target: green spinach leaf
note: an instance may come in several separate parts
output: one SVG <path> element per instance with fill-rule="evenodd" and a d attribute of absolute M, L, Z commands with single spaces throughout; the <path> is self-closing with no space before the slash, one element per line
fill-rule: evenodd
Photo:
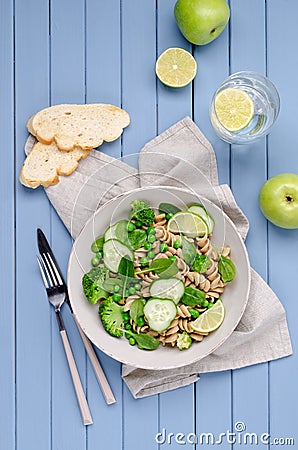
<path fill-rule="evenodd" d="M 233 262 L 229 258 L 225 257 L 221 254 L 220 257 L 218 265 L 218 270 L 221 276 L 221 278 L 224 283 L 232 281 L 235 277 L 236 273 L 236 268 Z"/>
<path fill-rule="evenodd" d="M 92 252 L 96 253 L 100 251 L 101 253 L 103 249 L 104 239 L 103 237 L 99 237 L 92 243 L 91 248 Z"/>
<path fill-rule="evenodd" d="M 159 208 L 159 214 L 176 214 L 176 213 L 181 211 L 181 209 L 180 209 L 174 205 L 169 203 L 160 203 Z"/>
<path fill-rule="evenodd" d="M 181 300 L 182 303 L 188 306 L 193 306 L 200 305 L 202 301 L 206 299 L 206 294 L 198 289 L 197 289 L 193 287 L 186 287 L 184 293 L 184 294 Z"/>
<path fill-rule="evenodd" d="M 182 244 L 182 254 L 184 259 L 187 264 L 191 266 L 195 260 L 197 253 L 197 251 L 195 245 L 191 242 L 190 242 L 183 236 L 181 236 Z"/>
<path fill-rule="evenodd" d="M 144 314 L 144 301 L 141 299 L 137 299 L 133 301 L 130 307 L 130 316 L 133 321 L 136 322 L 138 318 L 143 316 Z"/>
<path fill-rule="evenodd" d="M 171 260 L 167 258 L 158 258 L 154 260 L 153 260 L 149 267 L 139 272 L 139 273 L 154 272 L 159 275 L 163 278 L 169 278 L 173 276 L 178 273 L 178 268 L 176 262 Z"/>
<path fill-rule="evenodd" d="M 121 279 L 117 278 L 107 278 L 103 283 L 103 287 L 106 291 L 110 293 L 114 293 L 114 289 L 116 285 L 120 286 L 120 289 L 123 285 L 123 281 Z"/>
<path fill-rule="evenodd" d="M 144 245 L 147 240 L 147 234 L 145 230 L 137 229 L 134 230 L 128 234 L 128 240 L 131 248 L 134 250 L 138 249 Z"/>
<path fill-rule="evenodd" d="M 134 278 L 134 266 L 133 262 L 129 259 L 125 257 L 122 257 L 119 264 L 118 270 L 118 274 L 122 275 L 123 277 L 130 278 Z"/>

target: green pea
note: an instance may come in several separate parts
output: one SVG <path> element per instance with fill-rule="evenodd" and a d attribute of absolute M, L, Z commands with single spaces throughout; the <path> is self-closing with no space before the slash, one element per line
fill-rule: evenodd
<path fill-rule="evenodd" d="M 130 288 L 129 286 L 129 294 L 132 295 L 136 293 L 136 291 L 135 287 L 131 286 Z"/>
<path fill-rule="evenodd" d="M 153 235 L 152 233 L 148 235 L 148 242 L 151 243 L 155 242 L 156 239 L 154 233 Z"/>
<path fill-rule="evenodd" d="M 135 225 L 137 228 L 141 228 L 142 226 L 142 222 L 137 220 L 135 221 Z"/>
<path fill-rule="evenodd" d="M 131 336 L 131 334 L 129 333 L 125 333 L 125 338 L 129 340 Z"/>
<path fill-rule="evenodd" d="M 173 255 L 168 258 L 172 261 L 176 261 L 176 256 Z"/>
<path fill-rule="evenodd" d="M 115 285 L 113 291 L 115 292 L 113 293 L 118 293 L 120 290 L 120 286 L 119 285 Z"/>
<path fill-rule="evenodd" d="M 147 241 L 144 245 L 144 248 L 149 251 L 150 249 L 151 251 L 152 245 L 152 244 L 148 242 Z"/>
<path fill-rule="evenodd" d="M 174 241 L 173 246 L 176 250 L 177 249 L 181 246 L 181 244 L 179 240 L 175 240 L 177 241 Z"/>
<path fill-rule="evenodd" d="M 100 261 L 96 256 L 92 258 L 91 261 L 92 266 L 97 267 Z"/>
<path fill-rule="evenodd" d="M 137 322 L 136 320 L 137 325 L 142 327 L 145 323 L 144 319 L 141 315 L 141 317 L 138 317 Z"/>
<path fill-rule="evenodd" d="M 170 220 L 173 216 L 173 214 L 171 213 L 167 213 L 165 217 L 167 219 L 165 220 Z"/>
<path fill-rule="evenodd" d="M 192 318 L 196 319 L 199 315 L 199 312 L 196 310 L 192 308 L 190 309 L 189 310 L 190 315 L 191 313 Z"/>
<path fill-rule="evenodd" d="M 140 263 L 143 267 L 144 266 L 148 265 L 149 261 L 147 257 L 146 258 L 145 256 L 140 259 Z"/>
<path fill-rule="evenodd" d="M 204 299 L 203 301 L 202 299 L 201 306 L 204 308 L 208 307 L 209 302 L 207 301 L 209 300 Z"/>
<path fill-rule="evenodd" d="M 147 255 L 149 259 L 153 259 L 155 255 L 155 253 L 152 249 L 151 251 L 149 251 Z"/>
<path fill-rule="evenodd" d="M 137 282 L 134 287 L 135 287 L 136 290 L 139 291 L 142 289 L 142 285 L 141 284 Z"/>
<path fill-rule="evenodd" d="M 160 244 L 160 251 L 162 252 L 166 252 L 168 249 L 168 244 L 163 242 L 163 243 Z"/>
<path fill-rule="evenodd" d="M 96 253 L 96 256 L 100 261 L 103 257 L 103 253 L 99 251 L 99 252 Z"/>
<path fill-rule="evenodd" d="M 123 311 L 122 316 L 124 322 L 129 322 L 130 318 L 130 314 L 128 312 L 124 312 Z"/>
<path fill-rule="evenodd" d="M 118 302 L 121 300 L 122 296 L 116 293 L 112 295 L 113 301 Z"/>
<path fill-rule="evenodd" d="M 150 234 L 155 234 L 156 230 L 155 232 L 155 228 L 151 227 L 148 227 L 147 232 L 148 236 Z"/>
<path fill-rule="evenodd" d="M 91 247 L 91 251 L 94 253 L 96 253 L 102 250 L 103 244 L 103 239 L 104 238 L 100 237 L 98 238 L 92 243 Z"/>
<path fill-rule="evenodd" d="M 127 230 L 128 232 L 132 232 L 135 228 L 135 226 L 133 222 L 128 222 L 127 225 Z"/>
<path fill-rule="evenodd" d="M 125 325 L 125 329 L 127 330 L 131 330 L 132 329 L 132 325 L 130 323 L 126 323 Z"/>
<path fill-rule="evenodd" d="M 209 309 L 213 307 L 213 303 L 211 302 L 210 301 L 207 307 Z"/>
<path fill-rule="evenodd" d="M 136 340 L 132 337 L 130 337 L 129 340 L 129 344 L 133 346 L 134 345 L 136 344 Z"/>

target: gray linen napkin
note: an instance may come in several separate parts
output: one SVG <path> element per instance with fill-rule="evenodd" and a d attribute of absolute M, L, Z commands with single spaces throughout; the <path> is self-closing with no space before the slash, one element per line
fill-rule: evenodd
<path fill-rule="evenodd" d="M 135 159 L 132 155 L 121 162 L 93 149 L 88 157 L 81 161 L 78 169 L 70 177 L 61 177 L 58 184 L 45 189 L 51 202 L 74 239 L 86 221 L 100 205 L 123 192 L 145 186 L 159 185 L 184 187 L 209 199 L 221 207 L 234 223 L 241 237 L 245 240 L 249 225 L 247 219 L 237 205 L 230 189 L 227 185 L 218 186 L 218 175 L 215 155 L 212 147 L 191 119 L 186 117 L 144 146 L 139 156 L 139 170 L 134 169 Z M 124 365 L 122 369 L 122 377 L 135 398 L 144 397 L 191 384 L 199 379 L 198 373 L 219 371 L 237 368 L 272 360 L 290 355 L 292 350 L 284 309 L 279 300 L 270 288 L 255 271 L 251 268 L 251 285 L 248 303 L 243 316 L 235 331 L 215 352 L 195 363 L 173 370 L 146 370 Z M 34 138 L 30 137 L 24 150 L 27 154 L 32 147 Z"/>

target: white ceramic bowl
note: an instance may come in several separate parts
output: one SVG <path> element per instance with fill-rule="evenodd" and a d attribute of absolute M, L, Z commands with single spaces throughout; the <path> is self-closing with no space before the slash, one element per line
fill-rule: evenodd
<path fill-rule="evenodd" d="M 216 350 L 226 340 L 236 327 L 245 309 L 248 297 L 250 282 L 250 273 L 248 256 L 244 244 L 233 223 L 220 209 L 208 200 L 199 197 L 188 191 L 170 187 L 151 187 L 136 190 L 119 196 L 102 206 L 86 224 L 75 241 L 69 260 L 68 273 L 68 285 L 71 304 L 82 328 L 91 341 L 102 351 L 113 358 L 129 365 L 147 369 L 168 369 L 180 367 L 199 360 Z M 90 262 L 92 255 L 90 248 L 95 238 L 102 234 L 110 224 L 127 217 L 130 210 L 130 202 L 135 199 L 145 199 L 156 209 L 161 201 L 174 204 L 183 209 L 192 203 L 203 203 L 215 221 L 215 226 L 212 241 L 219 249 L 222 245 L 229 245 L 232 250 L 232 258 L 237 270 L 237 274 L 234 280 L 226 286 L 223 297 L 226 313 L 224 321 L 220 328 L 206 337 L 202 342 L 193 344 L 187 351 L 180 351 L 176 348 L 165 348 L 160 345 L 157 350 L 151 351 L 140 350 L 135 346 L 130 346 L 126 338 L 116 338 L 109 335 L 102 327 L 98 313 L 98 306 L 92 305 L 85 299 L 82 288 L 81 281 L 83 274 L 90 270 Z"/>

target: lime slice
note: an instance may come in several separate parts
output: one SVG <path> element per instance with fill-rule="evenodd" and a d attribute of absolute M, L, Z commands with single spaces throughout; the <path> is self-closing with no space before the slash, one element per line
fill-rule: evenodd
<path fill-rule="evenodd" d="M 216 95 L 215 102 L 215 111 L 218 119 L 223 126 L 230 132 L 236 132 L 241 130 L 249 124 L 254 115 L 254 104 L 248 93 L 239 88 L 227 88 L 222 90 Z"/>
<path fill-rule="evenodd" d="M 208 235 L 208 227 L 205 221 L 198 215 L 187 212 L 177 212 L 169 221 L 167 227 L 170 232 L 177 233 L 181 233 L 186 236 L 194 238 L 195 237 L 202 237 Z"/>
<path fill-rule="evenodd" d="M 211 332 L 217 329 L 222 323 L 224 319 L 225 313 L 224 305 L 221 300 L 218 300 L 212 308 L 208 309 L 198 317 L 195 321 L 190 323 L 192 329 L 197 332 Z"/>
<path fill-rule="evenodd" d="M 192 55 L 184 49 L 180 48 L 167 48 L 159 57 L 156 62 L 155 72 L 157 76 L 161 82 L 170 87 L 176 88 L 183 87 L 187 85 L 193 80 L 196 75 L 197 71 L 197 65 L 196 61 Z"/>

